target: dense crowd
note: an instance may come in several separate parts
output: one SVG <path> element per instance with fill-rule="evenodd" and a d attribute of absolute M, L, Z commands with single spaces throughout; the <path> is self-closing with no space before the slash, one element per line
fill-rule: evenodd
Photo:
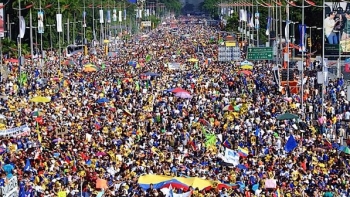
<path fill-rule="evenodd" d="M 64 58 L 61 63 L 56 53 L 50 53 L 44 61 L 27 59 L 19 74 L 18 63 L 7 62 L 4 66 L 0 86 L 2 94 L 0 99 L 2 130 L 28 126 L 13 135 L 0 135 L 1 171 L 0 185 L 5 186 L 13 173 L 18 178 L 19 197 L 30 196 L 101 196 L 192 196 L 196 197 L 207 196 L 312 196 L 317 197 L 350 196 L 349 169 L 349 149 L 346 142 L 349 133 L 350 109 L 343 80 L 329 81 L 322 101 L 321 92 L 315 87 L 316 80 L 311 77 L 306 81 L 303 108 L 299 94 L 281 93 L 272 75 L 273 63 L 255 62 L 251 68 L 242 70 L 240 62 L 217 62 L 217 29 L 200 24 L 184 24 L 174 19 L 165 23 L 146 35 L 136 35 L 127 41 L 117 41 L 117 56 L 107 56 L 103 50 L 98 50 L 96 55 L 77 54 L 70 58 Z M 148 183 L 140 183 L 139 178 L 149 175 L 163 175 L 159 177 L 176 177 L 205 179 L 211 185 L 203 186 L 175 183 L 159 184 L 162 180 L 153 179 Z M 227 149 L 239 153 L 239 160 L 231 163 L 226 158 Z M 277 118 L 284 114 L 292 117 L 283 119 Z"/>

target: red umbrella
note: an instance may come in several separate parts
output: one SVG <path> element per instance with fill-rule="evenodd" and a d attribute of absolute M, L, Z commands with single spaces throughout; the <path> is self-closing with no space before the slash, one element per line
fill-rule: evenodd
<path fill-rule="evenodd" d="M 175 93 L 184 92 L 190 94 L 189 92 L 181 88 L 176 88 L 171 91 L 171 92 Z"/>
<path fill-rule="evenodd" d="M 252 75 L 252 72 L 248 70 L 242 70 L 238 72 L 238 74 L 251 75 Z"/>
<path fill-rule="evenodd" d="M 5 60 L 12 63 L 18 63 L 20 61 L 17 59 L 12 58 L 10 59 Z"/>

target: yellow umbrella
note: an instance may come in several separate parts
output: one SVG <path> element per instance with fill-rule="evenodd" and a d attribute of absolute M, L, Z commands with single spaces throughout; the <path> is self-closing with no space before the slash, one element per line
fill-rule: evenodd
<path fill-rule="evenodd" d="M 199 59 L 191 58 L 187 60 L 190 62 L 198 62 L 198 60 Z"/>
<path fill-rule="evenodd" d="M 253 66 L 251 65 L 244 65 L 240 67 L 242 68 L 240 69 L 252 70 L 253 68 Z"/>
<path fill-rule="evenodd" d="M 98 70 L 96 68 L 92 67 L 84 67 L 83 70 L 85 72 L 95 72 Z"/>
<path fill-rule="evenodd" d="M 94 67 L 96 66 L 90 63 L 87 64 L 86 65 L 85 63 L 84 68 L 89 67 Z"/>
<path fill-rule="evenodd" d="M 46 97 L 39 96 L 35 97 L 29 100 L 32 102 L 41 103 L 46 103 L 51 101 L 51 98 L 47 97 Z"/>

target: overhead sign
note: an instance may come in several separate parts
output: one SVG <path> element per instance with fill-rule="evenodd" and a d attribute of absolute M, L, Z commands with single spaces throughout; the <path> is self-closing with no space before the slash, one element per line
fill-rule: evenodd
<path fill-rule="evenodd" d="M 247 58 L 245 59 L 252 60 L 273 60 L 273 48 L 271 47 L 249 47 L 247 53 Z"/>
<path fill-rule="evenodd" d="M 151 27 L 151 21 L 142 21 L 141 24 L 143 27 Z"/>
<path fill-rule="evenodd" d="M 240 60 L 241 58 L 241 52 L 239 47 L 225 46 L 219 46 L 218 51 L 218 61 L 225 62 L 229 61 Z"/>

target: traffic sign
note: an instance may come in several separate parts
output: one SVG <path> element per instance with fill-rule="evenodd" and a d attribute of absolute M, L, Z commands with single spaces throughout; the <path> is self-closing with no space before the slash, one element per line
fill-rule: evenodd
<path fill-rule="evenodd" d="M 251 47 L 253 48 L 248 48 L 247 58 L 245 59 L 252 60 L 273 60 L 273 48 L 271 47 Z"/>

